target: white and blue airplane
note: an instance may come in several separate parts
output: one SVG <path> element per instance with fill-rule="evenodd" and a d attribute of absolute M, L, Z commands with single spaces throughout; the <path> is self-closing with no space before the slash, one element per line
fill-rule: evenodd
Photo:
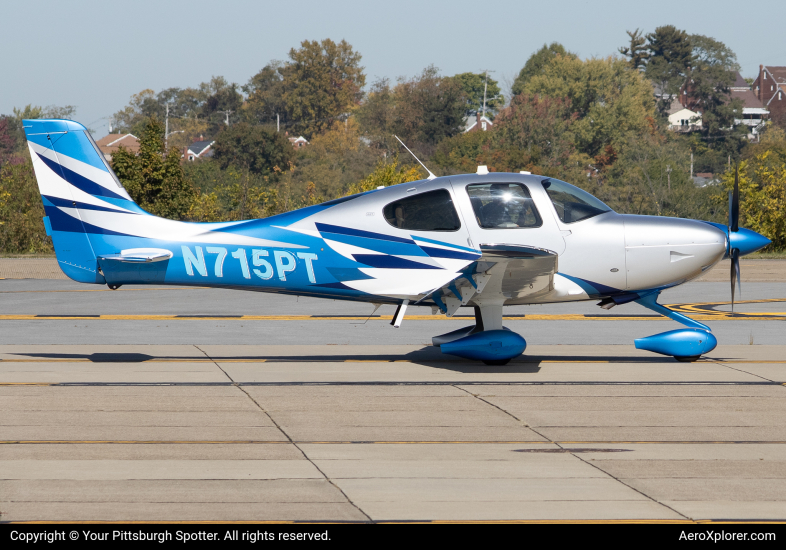
<path fill-rule="evenodd" d="M 180 222 L 152 216 L 137 205 L 122 186 L 84 126 L 69 120 L 25 120 L 23 124 L 46 215 L 44 223 L 63 273 L 77 282 L 103 284 L 115 289 L 124 284 L 194 285 L 397 305 L 392 324 L 398 328 L 408 305 L 428 305 L 451 317 L 462 307 L 474 307 L 475 324 L 432 339 L 444 353 L 502 366 L 525 351 L 525 339 L 502 326 L 503 306 L 593 300 L 605 309 L 632 301 L 684 324 L 684 328 L 634 340 L 637 348 L 693 361 L 718 345 L 709 327 L 656 302 L 661 291 L 694 279 L 728 256 L 732 261 L 732 302 L 739 273 L 739 257 L 767 246 L 769 239 L 738 226 L 738 191 L 730 201 L 729 226 L 694 220 L 618 214 L 589 193 L 557 179 L 525 173 L 480 173 L 438 177 L 382 188 L 263 219 L 221 223 Z"/>

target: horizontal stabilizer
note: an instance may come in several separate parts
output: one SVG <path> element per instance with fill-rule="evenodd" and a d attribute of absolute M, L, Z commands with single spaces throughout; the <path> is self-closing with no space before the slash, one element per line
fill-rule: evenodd
<path fill-rule="evenodd" d="M 99 255 L 99 260 L 104 260 L 128 263 L 143 263 L 158 262 L 170 259 L 174 255 L 171 251 L 163 249 L 147 248 L 139 248 L 135 249 L 122 250 L 120 254 Z"/>

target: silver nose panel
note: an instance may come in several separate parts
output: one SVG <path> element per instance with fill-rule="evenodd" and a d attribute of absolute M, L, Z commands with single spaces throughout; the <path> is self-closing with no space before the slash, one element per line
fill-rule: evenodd
<path fill-rule="evenodd" d="M 722 259 L 726 248 L 726 236 L 723 231 L 707 223 L 687 219 L 624 215 L 627 282 L 628 290 L 638 290 L 656 288 L 686 281 L 698 276 Z"/>

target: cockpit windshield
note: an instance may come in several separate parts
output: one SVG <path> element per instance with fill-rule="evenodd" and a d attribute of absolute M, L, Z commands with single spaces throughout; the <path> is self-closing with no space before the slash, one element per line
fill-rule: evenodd
<path fill-rule="evenodd" d="M 558 216 L 563 223 L 574 223 L 612 210 L 592 195 L 570 184 L 552 178 L 542 180 L 542 184 L 553 204 Z"/>
<path fill-rule="evenodd" d="M 542 226 L 542 221 L 526 186 L 516 183 L 491 183 L 489 184 L 471 184 L 466 187 L 478 223 L 481 228 L 490 229 L 528 228 Z"/>

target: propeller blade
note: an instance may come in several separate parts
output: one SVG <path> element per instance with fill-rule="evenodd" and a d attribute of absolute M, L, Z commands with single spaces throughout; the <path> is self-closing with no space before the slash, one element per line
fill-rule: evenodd
<path fill-rule="evenodd" d="M 734 188 L 730 203 L 730 211 L 729 230 L 736 233 L 739 229 L 738 221 L 739 222 L 739 172 L 738 165 L 735 165 L 735 171 Z"/>
<path fill-rule="evenodd" d="M 735 286 L 739 285 L 740 295 L 741 293 L 740 268 L 739 263 L 739 249 L 732 249 L 731 253 L 730 262 L 731 264 L 730 269 L 731 291 L 731 303 L 732 313 L 734 312 L 735 292 Z"/>

